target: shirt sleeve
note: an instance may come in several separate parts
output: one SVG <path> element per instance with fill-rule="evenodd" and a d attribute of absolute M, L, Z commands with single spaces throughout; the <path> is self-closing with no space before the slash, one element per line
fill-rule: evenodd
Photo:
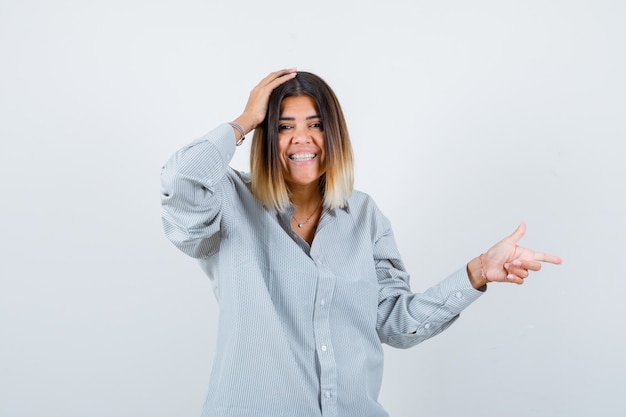
<path fill-rule="evenodd" d="M 459 316 L 461 311 L 484 293 L 471 287 L 465 266 L 423 293 L 413 293 L 410 288 L 409 275 L 406 271 L 397 249 L 392 231 L 387 219 L 381 213 L 382 233 L 374 243 L 374 255 L 379 286 L 379 298 L 377 331 L 382 342 L 398 348 L 409 348 L 440 333 L 449 327 Z"/>
<path fill-rule="evenodd" d="M 218 250 L 220 239 L 222 207 L 226 190 L 229 185 L 227 177 L 228 166 L 235 152 L 235 137 L 232 128 L 227 124 L 223 124 L 200 138 L 179 150 L 166 162 L 161 171 L 161 195 L 163 227 L 167 238 L 184 253 L 195 258 L 202 258 L 210 256 Z"/>

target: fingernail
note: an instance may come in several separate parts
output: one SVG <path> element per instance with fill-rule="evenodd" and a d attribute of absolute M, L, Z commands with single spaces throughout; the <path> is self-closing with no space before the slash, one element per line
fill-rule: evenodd
<path fill-rule="evenodd" d="M 514 280 L 514 276 L 512 274 L 508 274 L 510 275 L 507 275 L 507 278 L 510 280 Z"/>
<path fill-rule="evenodd" d="M 510 265 L 509 263 L 506 263 L 503 265 L 505 269 L 508 269 Z"/>
<path fill-rule="evenodd" d="M 516 266 L 519 266 L 523 263 L 519 260 L 515 260 L 511 262 L 513 263 L 512 264 Z"/>

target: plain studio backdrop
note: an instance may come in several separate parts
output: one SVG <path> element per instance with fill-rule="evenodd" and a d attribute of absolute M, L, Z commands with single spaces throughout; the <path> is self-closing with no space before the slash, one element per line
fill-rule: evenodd
<path fill-rule="evenodd" d="M 206 0 L 149 1 L 1 0 L 0 7 L 0 175 L 1 186 L 0 247 L 0 415 L 4 417 L 143 417 L 198 416 L 205 396 L 214 351 L 218 308 L 208 281 L 194 261 L 165 240 L 160 220 L 159 179 L 161 166 L 175 150 L 220 124 L 239 116 L 253 86 L 270 71 L 293 66 L 320 74 L 335 90 L 344 108 L 356 154 L 356 186 L 372 195 L 392 223 L 415 291 L 423 291 L 527 221 L 528 233 L 519 244 L 562 256 L 563 266 L 547 265 L 522 286 L 495 284 L 448 331 L 408 351 L 386 347 L 386 365 L 380 401 L 394 417 L 431 416 L 622 416 L 626 414 L 624 240 L 626 221 L 624 152 L 626 103 L 626 3 L 622 1 L 320 1 L 314 2 Z M 251 136 L 232 161 L 234 167 L 247 171 Z"/>

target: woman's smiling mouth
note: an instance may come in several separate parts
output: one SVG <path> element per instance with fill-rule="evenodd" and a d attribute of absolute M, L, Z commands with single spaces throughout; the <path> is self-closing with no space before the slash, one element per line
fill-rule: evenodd
<path fill-rule="evenodd" d="M 308 161 L 313 159 L 318 155 L 314 153 L 301 153 L 299 154 L 295 154 L 289 155 L 289 159 L 293 161 Z"/>

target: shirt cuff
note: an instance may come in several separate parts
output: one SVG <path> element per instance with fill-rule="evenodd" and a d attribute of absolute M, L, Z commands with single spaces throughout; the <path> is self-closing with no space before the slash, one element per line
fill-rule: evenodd
<path fill-rule="evenodd" d="M 233 129 L 229 124 L 225 123 L 220 125 L 202 137 L 199 141 L 207 141 L 212 143 L 217 149 L 221 157 L 224 167 L 227 167 L 230 163 L 236 150 L 236 137 Z"/>
<path fill-rule="evenodd" d="M 454 314 L 459 314 L 467 307 L 479 298 L 486 291 L 477 290 L 472 286 L 466 271 L 465 265 L 440 283 L 440 290 L 445 302 L 445 308 L 450 312 Z"/>

